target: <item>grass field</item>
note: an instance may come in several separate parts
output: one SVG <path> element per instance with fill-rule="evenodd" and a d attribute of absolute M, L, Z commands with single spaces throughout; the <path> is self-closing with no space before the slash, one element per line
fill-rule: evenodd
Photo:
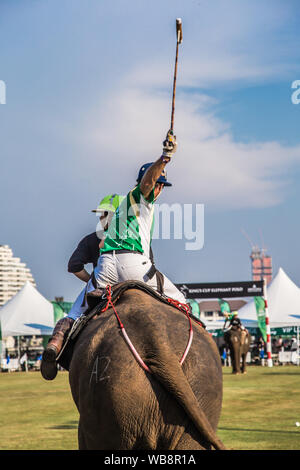
<path fill-rule="evenodd" d="M 253 366 L 247 368 L 247 375 L 231 375 L 231 368 L 224 368 L 223 397 L 223 405 L 218 434 L 228 448 L 239 450 L 300 450 L 300 429 L 295 423 L 300 421 L 300 367 L 294 366 L 279 366 L 271 368 L 265 367 Z"/>
<path fill-rule="evenodd" d="M 228 448 L 238 450 L 300 450 L 300 428 L 294 424 L 300 420 L 300 366 L 270 367 L 249 367 L 246 375 L 232 376 L 230 368 L 224 367 L 223 405 L 218 434 Z M 0 373 L 0 427 L 1 431 L 0 450 L 71 450 L 77 448 L 77 432 L 78 414 L 70 393 L 67 372 L 60 372 L 55 380 L 51 382 L 44 381 L 38 372 L 21 373 L 15 372 L 10 374 Z"/>

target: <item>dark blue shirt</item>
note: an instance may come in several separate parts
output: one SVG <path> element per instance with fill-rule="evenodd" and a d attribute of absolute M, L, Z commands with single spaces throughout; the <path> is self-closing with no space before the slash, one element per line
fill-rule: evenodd
<path fill-rule="evenodd" d="M 77 247 L 71 256 L 68 265 L 68 272 L 75 273 L 83 270 L 86 264 L 92 263 L 94 268 L 97 266 L 97 263 L 100 252 L 99 247 L 101 240 L 97 235 L 95 231 L 82 239 L 79 243 Z"/>

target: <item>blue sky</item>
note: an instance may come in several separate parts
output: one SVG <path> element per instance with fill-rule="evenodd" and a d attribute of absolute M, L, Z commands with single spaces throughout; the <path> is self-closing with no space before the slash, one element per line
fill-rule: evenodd
<path fill-rule="evenodd" d="M 298 248 L 299 230 L 299 213 L 300 105 L 291 104 L 292 82 L 300 78 L 299 11 L 297 2 L 292 0 L 159 0 L 113 0 L 71 0 L 0 0 L 0 79 L 6 82 L 6 105 L 0 105 L 0 244 L 9 244 L 13 250 L 31 269 L 41 293 L 51 300 L 58 294 L 73 301 L 83 284 L 67 272 L 67 261 L 80 239 L 95 229 L 97 220 L 91 211 L 103 196 L 111 192 L 127 193 L 134 183 L 139 166 L 159 156 L 162 142 L 169 125 L 175 46 L 175 17 L 182 17 L 184 40 L 180 48 L 175 121 L 175 126 L 179 147 L 167 173 L 174 186 L 165 190 L 160 202 L 205 204 L 205 240 L 203 249 L 196 252 L 184 250 L 185 240 L 153 240 L 157 266 L 175 282 L 196 282 L 250 280 L 250 246 L 241 229 L 246 231 L 254 243 L 264 243 L 272 257 L 275 274 L 280 266 L 300 286 L 300 272 Z"/>

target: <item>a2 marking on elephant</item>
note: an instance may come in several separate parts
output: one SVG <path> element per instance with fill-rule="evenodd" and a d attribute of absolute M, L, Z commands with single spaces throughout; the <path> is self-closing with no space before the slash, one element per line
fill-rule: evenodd
<path fill-rule="evenodd" d="M 177 309 L 160 301 L 139 289 L 132 289 L 124 292 L 116 306 L 119 315 L 138 353 L 150 370 L 146 372 L 137 362 L 121 334 L 112 307 L 92 319 L 81 333 L 75 345 L 69 371 L 69 378 L 73 397 L 80 415 L 78 435 L 80 449 L 116 450 L 147 450 L 226 449 L 216 434 L 222 403 L 222 369 L 220 357 L 215 343 L 209 334 L 197 323 L 193 322 L 193 339 L 191 347 L 183 364 L 179 362 L 188 340 L 189 330 L 186 316 Z"/>

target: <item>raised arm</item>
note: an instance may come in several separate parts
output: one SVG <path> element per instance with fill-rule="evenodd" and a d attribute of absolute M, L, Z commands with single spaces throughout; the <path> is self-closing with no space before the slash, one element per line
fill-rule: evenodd
<path fill-rule="evenodd" d="M 149 196 L 166 165 L 169 162 L 176 151 L 177 147 L 176 137 L 169 131 L 165 140 L 163 143 L 163 152 L 161 157 L 149 167 L 142 179 L 140 185 L 141 191 L 145 198 L 149 197 Z"/>
<path fill-rule="evenodd" d="M 146 172 L 144 176 L 141 181 L 140 185 L 141 191 L 144 196 L 146 199 L 150 196 L 151 192 L 165 167 L 167 163 L 167 162 L 162 161 L 161 156 L 157 161 L 152 164 Z"/>

